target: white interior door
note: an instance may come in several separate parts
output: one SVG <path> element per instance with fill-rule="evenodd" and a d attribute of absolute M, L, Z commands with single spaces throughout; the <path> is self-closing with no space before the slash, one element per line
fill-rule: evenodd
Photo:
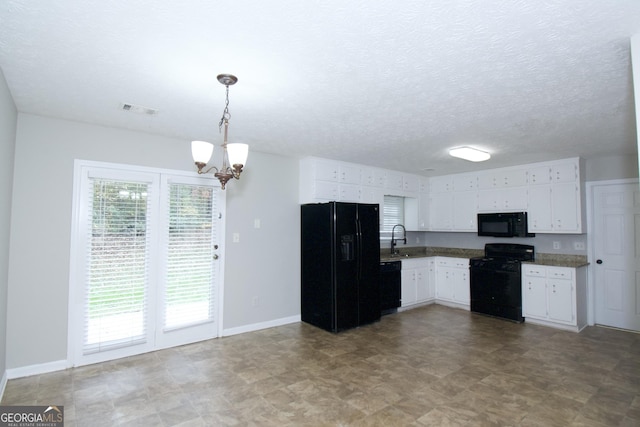
<path fill-rule="evenodd" d="M 596 185 L 593 188 L 593 221 L 594 227 L 592 231 L 593 253 L 595 257 L 594 273 L 595 303 L 595 323 L 625 329 L 640 331 L 640 186 L 636 183 Z"/>

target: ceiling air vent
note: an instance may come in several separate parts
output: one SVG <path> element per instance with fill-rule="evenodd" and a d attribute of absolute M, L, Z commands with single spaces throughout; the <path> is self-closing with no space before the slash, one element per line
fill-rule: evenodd
<path fill-rule="evenodd" d="M 152 116 L 157 114 L 159 110 L 151 108 L 129 103 L 122 103 L 119 108 L 123 111 L 138 113 L 139 114 L 152 115 Z"/>

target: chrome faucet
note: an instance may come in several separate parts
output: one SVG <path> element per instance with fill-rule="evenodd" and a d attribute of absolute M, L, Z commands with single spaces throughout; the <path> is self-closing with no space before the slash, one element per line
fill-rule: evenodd
<path fill-rule="evenodd" d="M 397 239 L 399 240 L 403 240 L 403 242 L 406 246 L 407 241 L 406 236 L 406 231 L 405 227 L 401 224 L 397 224 L 392 227 L 391 247 L 391 254 L 393 255 L 397 253 L 396 249 L 395 248 L 397 244 L 395 237 L 395 228 L 397 227 L 401 227 L 403 231 L 403 234 L 404 238 L 402 239 Z"/>

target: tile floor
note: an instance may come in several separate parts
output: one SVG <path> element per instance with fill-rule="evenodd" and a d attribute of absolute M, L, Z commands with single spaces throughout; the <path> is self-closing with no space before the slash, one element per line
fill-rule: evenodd
<path fill-rule="evenodd" d="M 357 426 L 640 426 L 640 335 L 592 326 L 579 334 L 528 324 L 516 324 L 438 305 L 432 305 L 384 317 L 376 324 L 334 335 L 303 323 L 283 326 L 79 368 L 9 381 L 1 404 L 56 404 L 65 406 L 66 426 Z"/>

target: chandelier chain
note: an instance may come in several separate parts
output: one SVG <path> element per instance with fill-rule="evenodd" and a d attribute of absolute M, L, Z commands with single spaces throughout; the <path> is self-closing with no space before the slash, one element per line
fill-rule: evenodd
<path fill-rule="evenodd" d="M 229 120 L 230 119 L 229 106 L 229 85 L 225 85 L 226 87 L 226 94 L 225 109 L 223 110 L 223 114 L 220 120 L 219 125 L 219 131 L 220 133 L 222 131 L 222 127 L 224 122 Z"/>

